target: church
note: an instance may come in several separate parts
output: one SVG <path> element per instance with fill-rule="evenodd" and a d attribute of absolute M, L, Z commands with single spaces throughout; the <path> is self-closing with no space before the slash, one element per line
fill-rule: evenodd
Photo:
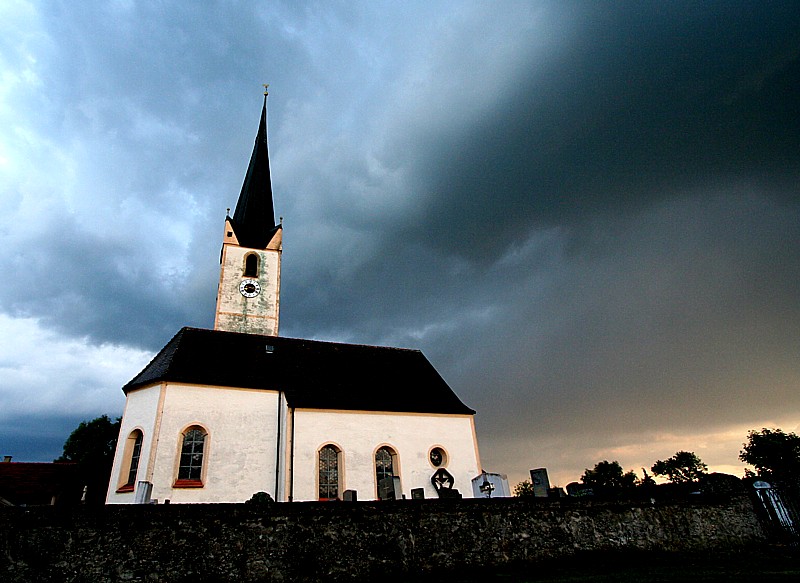
<path fill-rule="evenodd" d="M 126 400 L 106 502 L 113 505 L 140 502 L 177 503 L 243 503 L 259 492 L 267 492 L 275 501 L 363 500 L 473 496 L 472 480 L 482 472 L 472 410 L 462 402 L 420 351 L 279 337 L 282 225 L 275 222 L 267 137 L 266 91 L 255 144 L 233 217 L 226 215 L 222 244 L 214 330 L 183 327 L 139 374 L 122 387 Z"/>

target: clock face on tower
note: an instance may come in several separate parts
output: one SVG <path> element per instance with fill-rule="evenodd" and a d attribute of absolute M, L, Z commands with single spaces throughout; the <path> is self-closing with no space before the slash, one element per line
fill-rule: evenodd
<path fill-rule="evenodd" d="M 251 279 L 245 279 L 240 282 L 239 289 L 240 293 L 245 297 L 250 298 L 257 296 L 260 292 L 260 286 L 257 280 Z"/>

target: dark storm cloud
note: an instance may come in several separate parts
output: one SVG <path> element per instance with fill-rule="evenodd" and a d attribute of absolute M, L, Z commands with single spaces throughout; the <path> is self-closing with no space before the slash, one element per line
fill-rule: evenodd
<path fill-rule="evenodd" d="M 446 129 L 412 124 L 389 141 L 382 155 L 407 171 L 409 192 L 421 201 L 371 233 L 371 244 L 349 255 L 358 268 L 341 273 L 326 269 L 318 289 L 287 287 L 287 297 L 314 298 L 299 306 L 321 335 L 423 347 L 468 402 L 479 410 L 479 428 L 498 453 L 513 435 L 537 442 L 559 433 L 569 436 L 619 435 L 628 431 L 691 431 L 700 425 L 713 429 L 758 418 L 778 419 L 783 411 L 798 411 L 796 355 L 800 337 L 790 322 L 798 322 L 800 184 L 800 101 L 800 16 L 790 5 L 762 9 L 747 3 L 709 6 L 698 4 L 573 9 L 560 18 L 573 19 L 569 46 L 550 47 L 484 115 L 460 119 L 449 112 L 423 112 L 423 121 L 442 113 Z M 342 221 L 368 233 L 371 228 L 342 214 Z"/>
<path fill-rule="evenodd" d="M 776 181 L 790 200 L 796 196 L 800 150 L 800 15 L 791 6 L 773 10 L 731 3 L 711 7 L 703 3 L 673 3 L 660 7 L 637 3 L 571 11 L 579 31 L 570 47 L 562 47 L 545 65 L 518 79 L 517 90 L 507 93 L 485 117 L 468 121 L 442 141 L 432 137 L 422 165 L 415 169 L 417 191 L 428 203 L 411 229 L 414 236 L 424 238 L 454 254 L 491 261 L 512 241 L 524 239 L 532 227 L 572 224 L 601 213 L 623 214 L 666 198 L 684 187 L 721 177 Z M 492 238 L 483 236 L 489 227 Z"/>
<path fill-rule="evenodd" d="M 0 442 L 6 455 L 13 455 L 14 461 L 51 462 L 63 453 L 63 444 L 66 438 L 77 426 L 81 421 L 90 419 L 98 416 L 85 417 L 70 415 L 53 416 L 31 415 L 20 415 L 5 420 L 0 426 Z"/>
<path fill-rule="evenodd" d="M 413 125 L 389 142 L 384 158 L 410 163 L 408 195 L 422 199 L 422 204 L 391 217 L 391 223 L 353 226 L 370 232 L 374 260 L 362 264 L 352 293 L 381 287 L 405 311 L 403 284 L 415 270 L 412 295 L 428 296 L 436 286 L 453 287 L 426 275 L 442 272 L 441 266 L 425 269 L 436 260 L 469 270 L 473 261 L 491 265 L 540 229 L 558 228 L 567 238 L 569 252 L 580 253 L 585 245 L 596 244 L 585 234 L 598 216 L 608 215 L 610 232 L 634 214 L 675 197 L 705 197 L 704 190 L 720 183 L 736 188 L 741 181 L 752 185 L 758 196 L 783 199 L 790 205 L 797 200 L 798 158 L 798 54 L 797 15 L 791 10 L 757 11 L 740 4 L 711 8 L 694 4 L 645 9 L 637 3 L 628 6 L 570 9 L 559 17 L 575 28 L 570 45 L 547 49 L 539 63 L 516 79 L 515 88 L 500 97 L 485 117 L 452 120 L 447 131 L 431 135 Z M 336 211 L 344 224 L 352 225 L 356 214 L 346 207 Z M 328 205 L 335 205 L 339 197 L 331 196 Z"/>

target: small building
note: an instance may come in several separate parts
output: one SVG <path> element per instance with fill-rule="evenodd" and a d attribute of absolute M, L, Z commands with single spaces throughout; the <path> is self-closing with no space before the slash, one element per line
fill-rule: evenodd
<path fill-rule="evenodd" d="M 214 331 L 183 327 L 138 375 L 123 387 L 126 403 L 106 502 L 133 503 L 140 481 L 149 484 L 152 499 L 174 503 L 243 502 L 262 490 L 278 501 L 343 499 L 345 491 L 354 491 L 360 500 L 407 497 L 422 488 L 427 497 L 460 494 L 472 497 L 471 481 L 481 468 L 473 418 L 475 412 L 463 403 L 420 351 L 279 337 L 282 224 L 275 224 L 267 141 L 266 93 L 255 145 L 233 217 L 225 216 Z"/>
<path fill-rule="evenodd" d="M 67 505 L 81 503 L 82 487 L 78 479 L 76 464 L 66 462 L 60 463 L 12 462 L 9 455 L 0 464 L 0 506 L 22 506 Z"/>

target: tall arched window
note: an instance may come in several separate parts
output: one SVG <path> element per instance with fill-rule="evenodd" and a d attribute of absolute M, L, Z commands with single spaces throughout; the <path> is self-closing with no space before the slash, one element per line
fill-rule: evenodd
<path fill-rule="evenodd" d="M 319 499 L 337 499 L 339 496 L 340 484 L 340 470 L 339 465 L 340 451 L 334 446 L 329 444 L 321 448 L 318 455 L 319 477 Z"/>
<path fill-rule="evenodd" d="M 120 486 L 116 492 L 132 492 L 135 486 L 141 452 L 143 437 L 142 432 L 138 429 L 131 432 L 125 445 L 123 467 Z"/>
<path fill-rule="evenodd" d="M 129 467 L 128 478 L 126 484 L 131 485 L 135 485 L 137 475 L 142 443 L 143 439 L 142 431 L 136 430 L 130 435 L 133 439 L 133 443 Z"/>
<path fill-rule="evenodd" d="M 397 452 L 390 447 L 384 446 L 375 451 L 375 484 L 377 488 L 378 496 L 378 500 L 396 500 L 402 496 L 402 492 L 400 488 L 400 478 L 397 477 Z"/>
<path fill-rule="evenodd" d="M 205 454 L 205 447 L 207 439 L 207 433 L 200 427 L 194 426 L 187 429 L 183 434 L 178 475 L 175 486 L 202 486 L 202 473 Z"/>
<path fill-rule="evenodd" d="M 251 253 L 246 256 L 245 261 L 245 265 L 244 276 L 249 277 L 258 277 L 258 272 L 259 258 L 257 254 Z"/>
<path fill-rule="evenodd" d="M 398 469 L 397 454 L 391 447 L 383 446 L 376 451 L 375 456 L 375 464 L 377 495 L 379 499 L 399 499 L 402 495 L 398 475 Z"/>
<path fill-rule="evenodd" d="M 375 457 L 376 479 L 379 484 L 382 479 L 394 476 L 394 462 L 393 464 L 394 453 L 389 447 L 382 447 L 376 451 Z"/>

